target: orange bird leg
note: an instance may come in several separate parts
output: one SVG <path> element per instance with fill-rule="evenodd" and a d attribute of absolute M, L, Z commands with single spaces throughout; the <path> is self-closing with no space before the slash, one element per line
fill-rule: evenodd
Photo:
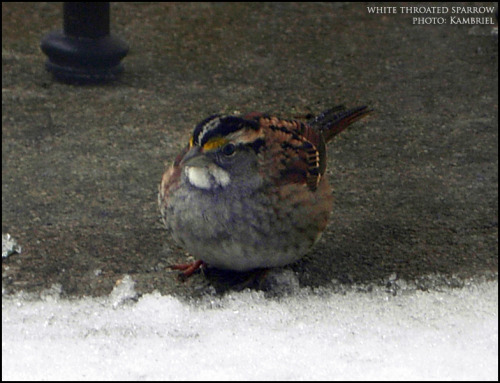
<path fill-rule="evenodd" d="M 169 266 L 170 269 L 174 270 L 178 270 L 182 271 L 182 273 L 183 277 L 187 278 L 191 276 L 197 269 L 201 268 L 204 264 L 204 262 L 200 260 L 198 260 L 191 263 L 181 264 L 177 264 Z"/>

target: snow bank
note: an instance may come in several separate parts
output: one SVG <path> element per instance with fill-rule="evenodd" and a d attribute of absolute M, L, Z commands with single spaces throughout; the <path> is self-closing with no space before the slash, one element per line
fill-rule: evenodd
<path fill-rule="evenodd" d="M 295 287 L 294 291 L 279 298 L 267 298 L 263 292 L 249 291 L 227 294 L 221 297 L 208 296 L 204 299 L 187 303 L 173 297 L 153 293 L 137 298 L 131 279 L 127 277 L 107 298 L 60 299 L 58 286 L 44 293 L 42 299 L 34 300 L 23 294 L 2 298 L 2 380 L 170 380 L 201 379 L 205 380 L 244 379 L 279 380 L 321 379 L 336 380 L 377 379 L 450 380 L 498 380 L 498 282 L 487 282 L 458 289 L 429 292 L 415 290 L 401 291 L 395 296 L 376 288 L 370 292 L 317 290 Z"/>

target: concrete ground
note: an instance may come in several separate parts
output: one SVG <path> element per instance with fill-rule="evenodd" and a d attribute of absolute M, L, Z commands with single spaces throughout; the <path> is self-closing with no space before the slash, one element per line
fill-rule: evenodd
<path fill-rule="evenodd" d="M 460 286 L 468 280 L 497 278 L 498 264 L 498 38 L 494 31 L 497 19 L 489 13 L 495 25 L 450 25 L 450 14 L 441 14 L 448 22 L 442 25 L 414 25 L 412 14 L 370 14 L 365 5 L 344 3 L 147 3 L 112 3 L 112 31 L 129 42 L 130 52 L 124 60 L 125 72 L 119 81 L 109 85 L 78 86 L 56 83 L 44 68 L 45 58 L 39 48 L 41 38 L 48 32 L 61 27 L 63 6 L 59 3 L 2 3 L 2 232 L 12 234 L 23 250 L 2 261 L 3 294 L 22 290 L 36 293 L 57 284 L 67 296 L 106 295 L 126 273 L 134 279 L 139 294 L 156 290 L 188 297 L 200 292 L 225 290 L 232 282 L 216 273 L 198 274 L 181 283 L 167 266 L 188 257 L 167 235 L 160 222 L 156 194 L 163 170 L 185 143 L 194 125 L 213 112 L 242 113 L 258 110 L 287 117 L 315 113 L 340 103 L 350 106 L 367 104 L 376 112 L 344 133 L 329 146 L 328 175 L 335 189 L 335 204 L 331 222 L 318 245 L 301 261 L 286 268 L 295 272 L 301 285 L 315 287 L 335 283 L 391 284 L 396 280 L 415 281 L 420 288 L 433 288 L 443 284 Z"/>

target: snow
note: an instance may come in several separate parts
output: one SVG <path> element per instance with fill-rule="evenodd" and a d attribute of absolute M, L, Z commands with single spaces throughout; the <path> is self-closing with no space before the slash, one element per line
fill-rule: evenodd
<path fill-rule="evenodd" d="M 274 296 L 256 291 L 231 292 L 222 296 L 210 295 L 200 299 L 185 300 L 153 293 L 137 297 L 132 279 L 127 275 L 109 296 L 100 298 L 62 299 L 60 286 L 55 285 L 37 298 L 22 293 L 2 298 L 2 380 L 234 380 L 239 379 L 258 380 L 386 380 L 498 380 L 498 282 L 471 283 L 460 289 L 443 288 L 429 292 L 407 287 L 390 294 L 383 288 L 301 288 L 291 273 L 285 292 Z"/>

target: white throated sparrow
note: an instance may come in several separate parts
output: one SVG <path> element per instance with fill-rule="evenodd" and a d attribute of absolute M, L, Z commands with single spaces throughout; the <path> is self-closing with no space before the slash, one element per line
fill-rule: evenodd
<path fill-rule="evenodd" d="M 325 143 L 355 121 L 363 117 L 369 112 L 365 106 L 347 110 L 342 105 L 322 113 L 306 123 L 295 120 L 288 120 L 256 113 L 252 113 L 242 117 L 215 115 L 209 117 L 196 126 L 188 144 L 177 157 L 172 165 L 163 175 L 159 190 L 159 205 L 163 221 L 177 243 L 199 260 L 191 264 L 172 266 L 188 276 L 203 263 L 219 268 L 239 271 L 280 266 L 297 261 L 317 242 L 326 226 L 332 209 L 332 190 L 324 174 L 326 167 L 326 154 Z"/>

